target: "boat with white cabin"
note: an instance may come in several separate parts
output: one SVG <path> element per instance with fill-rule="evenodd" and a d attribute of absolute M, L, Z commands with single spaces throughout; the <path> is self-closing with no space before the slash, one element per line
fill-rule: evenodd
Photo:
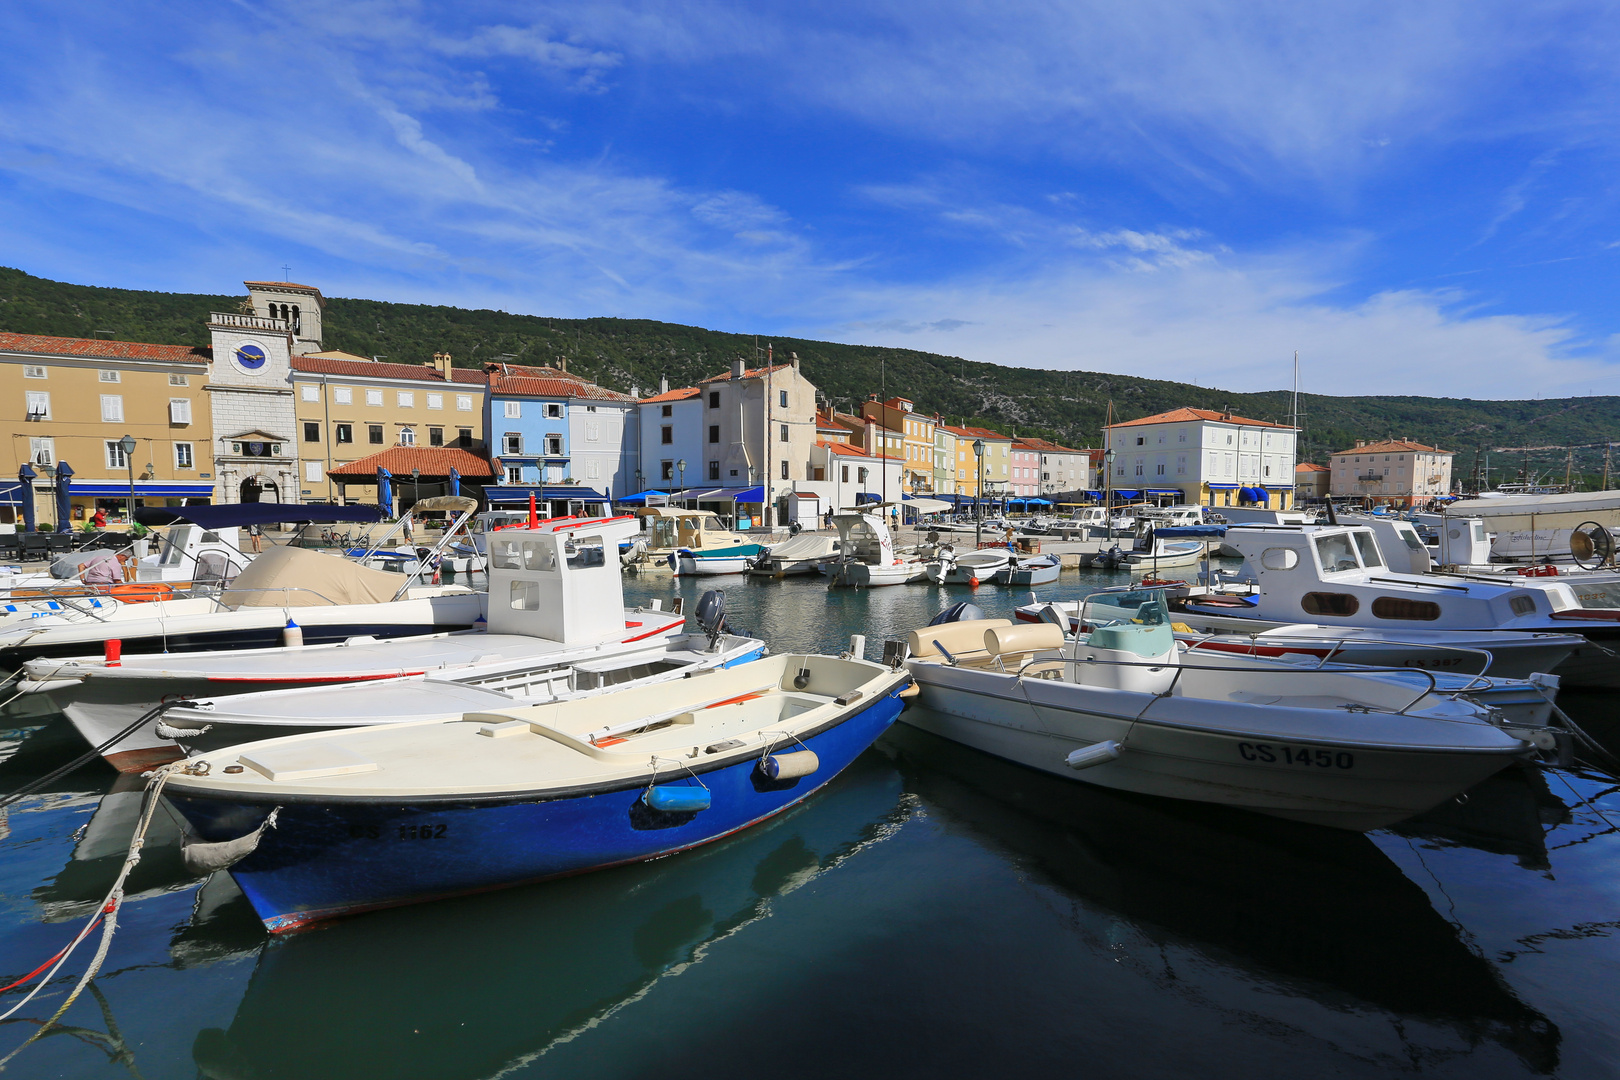
<path fill-rule="evenodd" d="M 895 585 L 925 578 L 925 563 L 912 556 L 903 557 L 896 552 L 892 535 L 882 513 L 853 508 L 836 512 L 832 517 L 839 534 L 838 551 L 818 564 L 820 573 L 830 579 L 829 586 L 865 588 Z"/>

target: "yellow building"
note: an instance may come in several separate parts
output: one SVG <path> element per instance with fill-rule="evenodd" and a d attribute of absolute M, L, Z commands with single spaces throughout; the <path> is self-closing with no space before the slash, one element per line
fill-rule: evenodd
<path fill-rule="evenodd" d="M 954 438 L 955 450 L 956 493 L 972 497 L 978 497 L 982 478 L 984 497 L 991 498 L 1007 494 L 1010 475 L 1012 439 L 989 429 L 940 425 L 941 429 L 947 432 Z M 974 450 L 975 442 L 983 443 L 984 451 L 982 465 Z"/>
<path fill-rule="evenodd" d="M 96 339 L 67 338 L 0 332 L 0 417 L 9 432 L 8 477 L 28 463 L 37 477 L 33 484 L 38 526 L 56 525 L 55 479 L 64 466 L 70 471 L 71 524 L 78 529 L 97 507 L 125 521 L 132 475 L 137 505 L 182 505 L 188 500 L 209 501 L 214 491 L 211 409 L 207 395 L 211 357 L 208 349 Z M 15 487 L 9 500 L 0 494 L 0 523 L 22 519 Z M 120 444 L 126 435 L 135 440 L 135 450 L 127 455 Z"/>
<path fill-rule="evenodd" d="M 902 483 L 904 491 L 915 493 L 934 492 L 935 419 L 914 413 L 913 403 L 908 399 L 896 397 L 883 402 L 872 399 L 862 404 L 862 418 L 885 430 L 885 442 L 884 453 L 899 457 L 903 460 Z"/>
<path fill-rule="evenodd" d="M 327 478 L 330 470 L 394 447 L 460 447 L 488 457 L 484 428 L 487 376 L 482 370 L 452 367 L 450 354 L 436 353 L 432 363 L 417 366 L 377 361 L 335 350 L 292 357 L 291 366 L 296 412 L 299 502 L 349 501 L 375 502 L 376 485 L 339 485 Z"/>

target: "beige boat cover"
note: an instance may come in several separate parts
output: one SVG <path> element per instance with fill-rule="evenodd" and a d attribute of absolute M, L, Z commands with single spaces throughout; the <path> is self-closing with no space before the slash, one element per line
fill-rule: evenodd
<path fill-rule="evenodd" d="M 378 603 L 391 601 L 405 580 L 401 575 L 364 567 L 343 558 L 291 546 L 270 547 L 253 559 L 224 592 L 221 599 L 228 607 L 296 607 Z"/>

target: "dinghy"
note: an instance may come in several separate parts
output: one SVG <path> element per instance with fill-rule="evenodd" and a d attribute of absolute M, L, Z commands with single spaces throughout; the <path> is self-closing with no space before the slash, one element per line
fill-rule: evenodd
<path fill-rule="evenodd" d="M 1027 558 L 1015 559 L 1012 564 L 996 573 L 993 578 L 994 584 L 1027 587 L 1057 582 L 1061 571 L 1061 560 L 1056 554 L 1046 554 Z"/>
<path fill-rule="evenodd" d="M 676 576 L 706 576 L 745 573 L 766 550 L 760 545 L 749 543 L 727 547 L 698 549 L 681 548 L 667 556 L 670 566 Z"/>
<path fill-rule="evenodd" d="M 840 534 L 838 555 L 820 562 L 820 572 L 830 578 L 829 587 L 847 587 L 866 588 L 900 584 L 924 578 L 925 566 L 919 559 L 903 557 L 896 553 L 891 532 L 881 514 L 859 509 L 847 509 L 834 514 L 834 524 Z"/>
<path fill-rule="evenodd" d="M 900 714 L 906 671 L 856 659 L 786 654 L 672 683 L 621 690 L 578 701 L 452 715 L 439 719 L 269 740 L 202 755 L 166 773 L 163 792 L 204 844 L 192 854 L 228 868 L 268 930 L 279 933 L 335 916 L 503 887 L 673 854 L 765 820 L 818 790 L 872 743 Z"/>
<path fill-rule="evenodd" d="M 957 553 L 948 546 L 941 549 L 938 556 L 926 564 L 927 579 L 937 584 L 977 584 L 994 578 L 1012 565 L 1013 555 L 1004 547 L 987 548 Z"/>
<path fill-rule="evenodd" d="M 837 555 L 840 543 L 836 537 L 817 533 L 802 533 L 779 544 L 772 544 L 748 571 L 751 576 L 780 577 L 817 573 L 822 562 Z"/>
<path fill-rule="evenodd" d="M 1005 620 L 979 620 L 919 628 L 906 639 L 907 665 L 920 686 L 920 707 L 906 712 L 906 723 L 1045 772 L 1121 790 L 1221 804 L 1351 830 L 1379 829 L 1429 809 L 1518 760 L 1534 758 L 1537 745 L 1556 748 L 1555 732 L 1508 725 L 1463 692 L 1441 692 L 1427 673 L 1322 670 L 1181 651 L 1161 596 L 1140 605 L 1131 621 L 1103 625 L 1067 641 L 1059 625 L 1015 625 Z"/>

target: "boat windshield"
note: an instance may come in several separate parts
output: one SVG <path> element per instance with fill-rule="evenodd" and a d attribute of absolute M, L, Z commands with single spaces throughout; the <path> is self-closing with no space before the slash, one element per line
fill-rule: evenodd
<path fill-rule="evenodd" d="M 1082 603 L 1082 622 L 1092 628 L 1111 624 L 1126 623 L 1155 626 L 1168 624 L 1170 620 L 1163 590 L 1145 589 L 1091 594 Z"/>
<path fill-rule="evenodd" d="M 1369 569 L 1380 568 L 1383 564 L 1374 535 L 1370 530 L 1356 530 L 1353 534 L 1363 565 Z"/>
<path fill-rule="evenodd" d="M 1361 568 L 1348 533 L 1333 533 L 1313 538 L 1322 571 L 1326 573 L 1355 570 Z"/>
<path fill-rule="evenodd" d="M 655 518 L 652 522 L 653 547 L 662 549 L 679 547 L 678 524 L 679 519 L 671 518 Z"/>
<path fill-rule="evenodd" d="M 1597 609 L 1611 609 L 1620 608 L 1620 582 L 1607 578 L 1600 578 L 1596 580 L 1584 581 L 1577 579 L 1571 580 L 1569 584 L 1582 608 Z"/>
<path fill-rule="evenodd" d="M 190 531 L 189 527 L 178 527 L 170 530 L 165 537 L 160 562 L 162 566 L 177 566 L 182 562 L 185 552 Z"/>

